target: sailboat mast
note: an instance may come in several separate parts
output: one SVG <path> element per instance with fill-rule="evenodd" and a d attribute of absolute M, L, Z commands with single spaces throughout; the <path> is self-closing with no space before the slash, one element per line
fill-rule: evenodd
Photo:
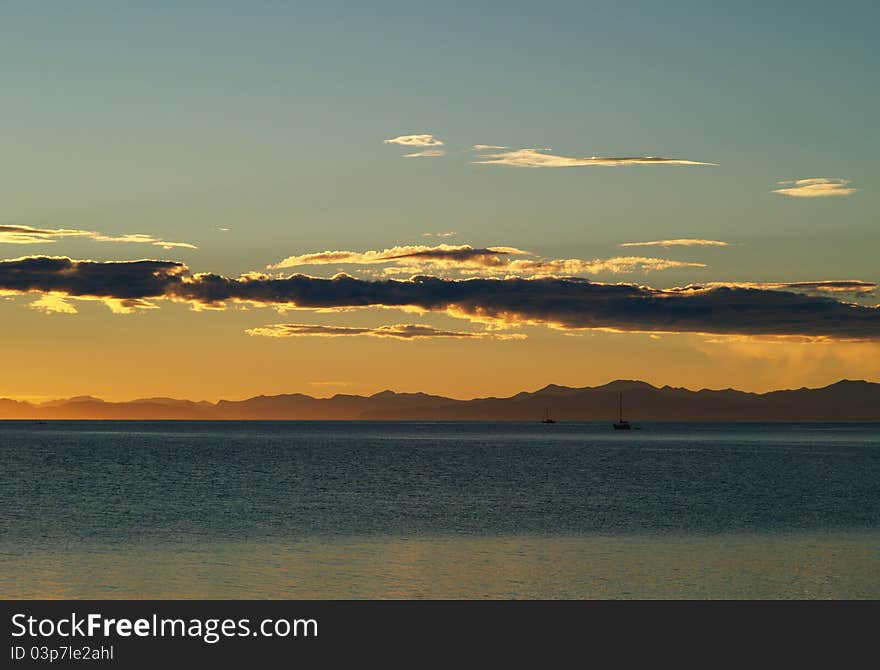
<path fill-rule="evenodd" d="M 622 392 L 620 392 L 619 395 L 619 422 L 623 421 L 622 400 Z"/>

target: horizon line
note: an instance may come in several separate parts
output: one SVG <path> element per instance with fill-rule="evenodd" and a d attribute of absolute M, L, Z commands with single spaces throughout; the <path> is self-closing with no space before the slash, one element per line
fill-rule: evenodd
<path fill-rule="evenodd" d="M 626 383 L 647 386 L 655 390 L 683 390 L 694 393 L 732 391 L 752 395 L 765 395 L 778 392 L 808 390 L 821 390 L 843 383 L 859 383 L 880 385 L 880 380 L 857 379 L 841 378 L 820 386 L 808 386 L 777 388 L 761 391 L 749 391 L 729 386 L 722 388 L 705 387 L 695 388 L 665 384 L 660 386 L 638 379 L 617 378 L 594 386 L 570 386 L 551 382 L 530 391 L 524 390 L 507 395 L 492 395 L 465 397 L 457 397 L 422 391 L 400 391 L 388 388 L 371 393 L 337 393 L 327 396 L 317 396 L 298 391 L 251 395 L 238 398 L 219 398 L 214 401 L 161 395 L 141 396 L 125 400 L 106 400 L 100 397 L 84 394 L 65 397 L 54 397 L 41 401 L 27 400 L 35 396 L 0 396 L 0 402 L 6 401 L 29 405 L 35 408 L 44 408 L 51 403 L 94 402 L 111 405 L 138 404 L 159 404 L 154 401 L 163 400 L 217 406 L 222 402 L 233 403 L 244 402 L 260 398 L 274 398 L 290 396 L 301 396 L 316 400 L 331 400 L 341 397 L 360 398 L 369 399 L 383 394 L 406 395 L 422 395 L 434 398 L 464 402 L 493 399 L 508 400 L 523 394 L 535 394 L 552 387 L 573 391 L 598 390 L 616 384 Z"/>

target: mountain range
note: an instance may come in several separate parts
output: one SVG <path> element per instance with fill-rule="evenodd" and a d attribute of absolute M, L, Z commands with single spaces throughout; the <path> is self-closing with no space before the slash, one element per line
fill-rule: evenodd
<path fill-rule="evenodd" d="M 302 394 L 258 396 L 238 401 L 221 400 L 217 402 L 180 400 L 171 398 L 147 398 L 124 402 L 107 402 L 89 395 L 37 404 L 0 398 L 0 419 L 231 420 L 540 420 L 548 410 L 554 420 L 611 420 L 617 417 L 619 400 L 622 395 L 626 418 L 635 422 L 660 421 L 880 421 L 880 383 L 845 380 L 820 388 L 805 388 L 758 393 L 745 392 L 732 389 L 696 391 L 668 386 L 656 387 L 642 381 L 618 380 L 602 386 L 578 388 L 550 385 L 538 390 L 501 398 L 493 397 L 463 400 L 419 393 L 400 393 L 385 391 L 368 396 L 338 394 L 328 398 L 317 398 Z"/>

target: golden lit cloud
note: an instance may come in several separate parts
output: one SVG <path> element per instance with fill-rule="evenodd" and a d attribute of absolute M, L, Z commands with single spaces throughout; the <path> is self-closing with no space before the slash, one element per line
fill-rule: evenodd
<path fill-rule="evenodd" d="M 441 149 L 427 149 L 403 155 L 404 158 L 423 157 L 441 157 L 446 155 L 446 151 Z"/>
<path fill-rule="evenodd" d="M 429 326 L 410 324 L 399 324 L 374 327 L 347 327 L 303 324 L 274 324 L 268 326 L 253 328 L 246 331 L 250 335 L 280 338 L 295 337 L 334 337 L 361 336 L 410 340 L 432 338 L 517 340 L 526 339 L 524 334 L 510 334 L 493 331 L 473 332 L 440 330 Z"/>
<path fill-rule="evenodd" d="M 61 296 L 56 294 L 49 293 L 42 296 L 28 305 L 31 308 L 48 314 L 52 313 L 67 314 L 76 314 L 78 310 Z"/>
<path fill-rule="evenodd" d="M 198 249 L 195 245 L 179 242 L 171 242 L 157 238 L 151 235 L 141 234 L 128 234 L 117 236 L 112 236 L 93 231 L 74 229 L 43 229 L 22 225 L 0 225 L 0 244 L 38 244 L 55 243 L 58 239 L 69 238 L 78 238 L 87 239 L 97 242 L 144 244 L 160 247 L 167 250 L 177 248 Z"/>
<path fill-rule="evenodd" d="M 646 157 L 569 157 L 546 153 L 547 149 L 534 149 L 527 148 L 517 150 L 481 155 L 482 160 L 472 161 L 476 164 L 497 165 L 531 168 L 577 167 L 588 166 L 605 166 L 612 167 L 642 165 L 715 165 L 717 164 L 683 159 L 644 156 Z"/>
<path fill-rule="evenodd" d="M 630 242 L 622 243 L 618 246 L 625 247 L 656 246 L 666 247 L 677 246 L 729 246 L 730 243 L 723 241 L 702 239 L 684 238 L 679 239 L 673 239 L 638 242 Z"/>
<path fill-rule="evenodd" d="M 709 287 L 717 287 L 740 288 L 763 290 L 787 290 L 807 292 L 850 294 L 872 294 L 878 287 L 877 283 L 858 280 L 822 280 L 820 281 L 781 282 L 711 282 L 700 285 L 696 288 Z"/>
<path fill-rule="evenodd" d="M 385 144 L 392 144 L 409 147 L 434 147 L 443 146 L 444 142 L 439 139 L 432 134 L 424 134 L 404 135 L 383 140 Z"/>
<path fill-rule="evenodd" d="M 143 299 L 126 298 L 122 299 L 110 297 L 101 297 L 82 295 L 66 295 L 55 293 L 49 293 L 28 304 L 28 307 L 47 314 L 79 314 L 75 302 L 96 302 L 104 305 L 114 314 L 132 314 L 142 310 L 158 309 L 157 305 Z"/>
<path fill-rule="evenodd" d="M 848 186 L 851 182 L 850 180 L 835 178 L 810 178 L 792 181 L 781 181 L 777 183 L 785 188 L 777 189 L 771 192 L 781 195 L 802 198 L 808 198 L 851 195 L 859 190 Z"/>
<path fill-rule="evenodd" d="M 706 264 L 657 258 L 632 256 L 585 260 L 579 259 L 518 259 L 511 256 L 532 256 L 529 252 L 511 247 L 474 248 L 469 245 L 452 245 L 442 244 L 433 247 L 420 245 L 394 247 L 381 251 L 356 252 L 352 251 L 327 251 L 290 257 L 268 267 L 272 269 L 320 265 L 335 265 L 348 264 L 355 265 L 390 264 L 382 273 L 396 276 L 414 274 L 430 269 L 436 270 L 441 269 L 467 273 L 471 275 L 575 275 L 584 274 L 650 272 L 675 268 L 703 268 Z"/>
<path fill-rule="evenodd" d="M 621 274 L 658 271 L 676 268 L 705 268 L 705 264 L 699 263 L 647 257 L 628 256 L 589 260 L 571 259 L 541 260 L 513 260 L 506 264 L 505 268 L 512 274 L 527 274 L 565 276 L 571 276 L 583 274 L 600 274 L 604 273 Z"/>
<path fill-rule="evenodd" d="M 480 266 L 503 264 L 502 258 L 508 255 L 529 255 L 528 252 L 510 247 L 475 248 L 468 245 L 453 245 L 442 244 L 434 246 L 416 245 L 398 246 L 380 251 L 355 252 L 351 251 L 327 251 L 288 257 L 275 264 L 268 266 L 269 270 L 314 265 L 350 264 L 359 265 L 380 264 L 404 261 L 411 264 L 435 265 L 452 264 Z"/>

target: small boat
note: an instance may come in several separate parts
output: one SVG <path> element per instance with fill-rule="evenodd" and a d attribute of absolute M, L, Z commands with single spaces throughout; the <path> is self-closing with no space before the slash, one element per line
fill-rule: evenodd
<path fill-rule="evenodd" d="M 550 410 L 549 408 L 545 408 L 545 415 L 541 422 L 541 423 L 546 424 L 553 424 L 557 422 L 551 418 L 550 414 Z"/>
<path fill-rule="evenodd" d="M 632 427 L 630 423 L 623 418 L 623 410 L 622 391 L 619 395 L 619 404 L 618 421 L 613 424 L 613 428 L 616 430 L 630 430 Z"/>

